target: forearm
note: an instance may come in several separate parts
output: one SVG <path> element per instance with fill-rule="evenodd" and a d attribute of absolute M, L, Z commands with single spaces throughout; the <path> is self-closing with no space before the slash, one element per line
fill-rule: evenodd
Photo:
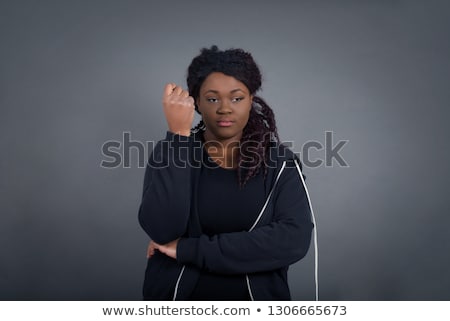
<path fill-rule="evenodd" d="M 311 232 L 313 227 L 311 222 L 305 221 L 301 225 L 286 223 L 274 223 L 257 228 L 250 232 L 223 233 L 210 237 L 203 235 L 198 238 L 181 238 L 178 243 L 177 250 L 177 260 L 181 263 L 195 265 L 200 268 L 219 273 L 232 274 L 252 273 L 272 270 L 287 266 L 299 260 L 305 256 L 310 246 Z"/>
<path fill-rule="evenodd" d="M 268 209 L 263 215 L 257 226 L 248 231 L 218 234 L 211 237 L 204 235 L 198 238 L 182 238 L 178 244 L 177 254 L 178 260 L 182 263 L 193 264 L 201 268 L 222 273 L 248 273 L 272 270 L 287 266 L 299 260 L 305 256 L 309 248 L 313 226 L 310 208 L 303 185 L 295 168 L 287 168 L 280 180 L 274 195 L 274 205 Z"/>

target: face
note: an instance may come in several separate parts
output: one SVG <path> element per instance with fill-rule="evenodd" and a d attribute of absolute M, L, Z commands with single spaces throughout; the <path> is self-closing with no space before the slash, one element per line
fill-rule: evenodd
<path fill-rule="evenodd" d="M 218 141 L 223 143 L 236 142 L 240 140 L 242 136 L 243 130 L 248 121 L 253 98 L 245 84 L 232 77 L 219 72 L 213 72 L 204 81 L 200 89 L 199 96 L 196 100 L 199 112 L 201 113 L 203 121 L 206 127 L 205 134 L 205 141 Z"/>

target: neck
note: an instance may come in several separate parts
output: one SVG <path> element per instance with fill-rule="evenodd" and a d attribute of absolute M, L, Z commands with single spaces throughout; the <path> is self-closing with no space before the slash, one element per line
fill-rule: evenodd
<path fill-rule="evenodd" d="M 237 157 L 239 152 L 239 142 L 234 141 L 226 144 L 222 142 L 214 141 L 206 141 L 205 146 L 206 150 L 211 159 L 215 161 L 220 167 L 230 169 L 234 169 L 238 167 L 237 161 Z"/>

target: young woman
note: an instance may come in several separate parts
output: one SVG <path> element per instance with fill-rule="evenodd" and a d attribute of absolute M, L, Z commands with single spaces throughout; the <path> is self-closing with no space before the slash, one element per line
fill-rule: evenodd
<path fill-rule="evenodd" d="M 187 79 L 188 91 L 171 82 L 164 87 L 163 106 L 168 126 L 167 137 L 158 143 L 151 154 L 145 174 L 143 196 L 139 212 L 139 222 L 151 239 L 148 249 L 148 260 L 144 284 L 144 299 L 153 300 L 290 300 L 287 276 L 288 267 L 305 256 L 309 248 L 313 228 L 312 213 L 298 158 L 288 149 L 280 144 L 272 110 L 256 93 L 261 85 L 261 73 L 251 54 L 239 49 L 221 51 L 215 46 L 202 50 L 189 66 Z M 202 121 L 191 130 L 195 110 L 201 115 Z"/>

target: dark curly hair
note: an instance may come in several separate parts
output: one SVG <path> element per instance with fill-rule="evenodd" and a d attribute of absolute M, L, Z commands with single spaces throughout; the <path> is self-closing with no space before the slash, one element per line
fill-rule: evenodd
<path fill-rule="evenodd" d="M 238 179 L 241 187 L 245 185 L 251 178 L 257 175 L 263 170 L 265 176 L 267 172 L 266 163 L 268 149 L 272 142 L 279 141 L 274 114 L 272 110 L 263 99 L 254 95 L 261 87 L 262 78 L 261 73 L 251 54 L 241 49 L 230 49 L 223 51 L 219 50 L 217 46 L 212 46 L 210 49 L 203 48 L 200 55 L 193 59 L 188 69 L 187 84 L 190 95 L 195 98 L 199 97 L 200 88 L 205 79 L 213 72 L 220 72 L 226 75 L 231 76 L 245 84 L 253 98 L 252 108 L 251 108 L 248 122 L 244 129 L 240 144 L 240 152 L 238 156 Z M 192 129 L 193 132 L 206 129 L 202 120 L 200 123 Z M 198 108 L 196 104 L 196 110 L 198 113 Z"/>

